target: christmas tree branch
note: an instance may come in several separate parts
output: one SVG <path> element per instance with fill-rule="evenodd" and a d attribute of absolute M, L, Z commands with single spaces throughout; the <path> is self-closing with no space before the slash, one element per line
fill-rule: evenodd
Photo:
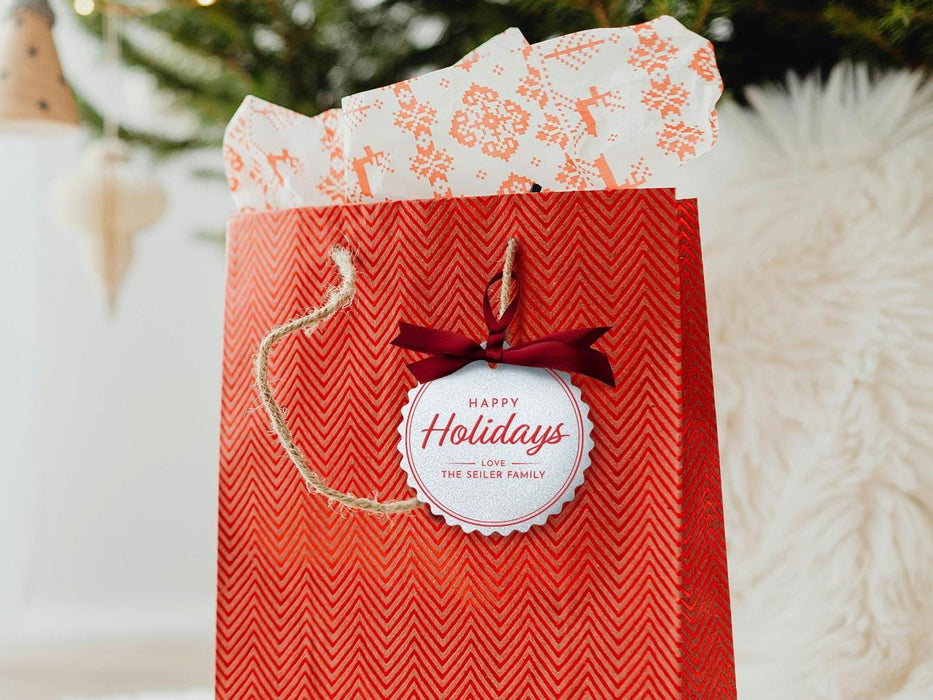
<path fill-rule="evenodd" d="M 220 146 L 222 136 L 195 136 L 179 139 L 170 138 L 149 132 L 132 129 L 122 126 L 118 129 L 118 137 L 126 141 L 138 144 L 146 148 L 159 157 L 167 157 L 183 151 L 198 148 L 216 148 Z M 103 133 L 103 116 L 77 91 L 75 95 L 82 123 L 90 128 L 92 132 L 99 135 Z"/>
<path fill-rule="evenodd" d="M 713 0 L 702 0 L 692 24 L 692 30 L 697 33 L 701 34 L 713 4 Z"/>
<path fill-rule="evenodd" d="M 848 58 L 885 66 L 930 66 L 933 61 L 932 0 L 643 0 L 385 0 L 363 3 L 332 0 L 222 0 L 207 8 L 196 7 L 193 0 L 169 0 L 168 8 L 144 17 L 128 17 L 123 60 L 151 74 L 157 85 L 200 121 L 201 127 L 189 142 L 212 143 L 248 92 L 310 116 L 338 104 L 344 95 L 385 85 L 421 72 L 450 65 L 478 44 L 510 26 L 518 26 L 531 43 L 587 28 L 633 24 L 668 13 L 701 34 L 709 34 L 714 18 L 732 20 L 731 36 L 712 37 L 726 86 L 739 95 L 744 85 L 781 78 L 790 69 L 804 73 Z M 441 28 L 426 40 L 418 31 L 431 23 Z M 99 16 L 84 23 L 90 32 L 100 33 Z"/>

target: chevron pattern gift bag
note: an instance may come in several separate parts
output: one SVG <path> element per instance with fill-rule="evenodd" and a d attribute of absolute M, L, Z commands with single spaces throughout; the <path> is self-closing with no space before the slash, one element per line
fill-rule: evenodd
<path fill-rule="evenodd" d="M 641 189 L 454 198 L 240 213 L 229 224 L 223 379 L 216 693 L 218 698 L 731 698 L 735 692 L 721 494 L 696 202 L 677 199 L 672 189 Z M 339 507 L 306 488 L 259 407 L 252 368 L 258 345 L 268 330 L 319 305 L 340 278 L 329 256 L 335 243 L 352 250 L 357 277 L 354 301 L 307 334 L 295 333 L 277 345 L 269 370 L 296 442 L 330 486 L 345 492 L 396 500 L 412 496 L 400 464 L 398 428 L 403 404 L 416 381 L 405 367 L 414 354 L 390 344 L 401 321 L 483 337 L 476 299 L 501 264 L 503 246 L 513 236 L 521 243 L 514 266 L 522 285 L 522 305 L 511 327 L 510 342 L 539 337 L 558 329 L 611 325 L 597 344 L 615 370 L 615 389 L 583 375 L 573 377 L 590 409 L 593 445 L 585 481 L 559 512 L 526 532 L 485 535 L 452 526 L 423 507 L 403 515 L 376 516 Z"/>
<path fill-rule="evenodd" d="M 228 180 L 240 210 L 229 224 L 222 397 L 216 690 L 218 698 L 532 699 L 734 697 L 735 688 L 716 430 L 696 205 L 667 189 L 637 189 L 713 146 L 716 102 L 722 89 L 711 45 L 669 17 L 634 27 L 592 30 L 529 45 L 516 29 L 495 37 L 451 68 L 343 99 L 342 107 L 312 118 L 248 97 L 229 125 L 224 143 Z M 468 437 L 467 404 L 490 398 L 501 406 L 480 412 Z M 459 402 L 443 430 L 432 407 Z M 489 298 L 500 276 L 504 291 L 498 317 Z M 526 508 L 521 517 L 478 515 L 500 508 Z M 438 486 L 469 509 L 436 498 Z M 561 387 L 544 399 L 529 387 Z M 541 445 L 519 445 L 533 430 Z"/>

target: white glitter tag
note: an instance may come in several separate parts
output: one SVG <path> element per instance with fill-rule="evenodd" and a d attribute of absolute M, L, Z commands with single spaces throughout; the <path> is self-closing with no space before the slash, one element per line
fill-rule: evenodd
<path fill-rule="evenodd" d="M 583 481 L 593 443 L 587 406 L 566 372 L 501 364 L 493 368 L 483 362 L 474 362 L 446 377 L 420 384 L 410 391 L 399 429 L 403 468 L 408 475 L 408 483 L 435 514 L 469 532 L 506 534 L 543 524 L 550 515 L 558 513 Z"/>

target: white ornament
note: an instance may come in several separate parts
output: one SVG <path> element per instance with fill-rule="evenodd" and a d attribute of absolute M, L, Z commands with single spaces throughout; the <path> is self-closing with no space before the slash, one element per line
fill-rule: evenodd
<path fill-rule="evenodd" d="M 53 197 L 53 210 L 58 223 L 66 228 L 80 231 L 88 235 L 93 262 L 103 285 L 109 311 L 113 311 L 119 289 L 131 262 L 134 234 L 158 221 L 166 208 L 166 199 L 163 189 L 156 178 L 133 164 L 129 147 L 116 139 L 104 139 L 91 144 L 82 158 L 77 169 L 60 183 Z"/>

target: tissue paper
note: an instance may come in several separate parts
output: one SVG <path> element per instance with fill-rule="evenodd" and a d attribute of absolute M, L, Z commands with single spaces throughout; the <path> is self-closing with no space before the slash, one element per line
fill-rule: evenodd
<path fill-rule="evenodd" d="M 341 108 L 310 118 L 255 98 L 247 98 L 228 128 L 224 150 L 231 190 L 239 209 L 260 209 L 525 192 L 536 182 L 547 190 L 619 189 L 663 184 L 663 176 L 712 147 L 716 139 L 715 103 L 723 91 L 711 44 L 667 16 L 633 27 L 586 30 L 530 46 L 514 28 L 494 38 L 454 66 L 391 85 L 344 98 Z"/>
<path fill-rule="evenodd" d="M 247 96 L 227 127 L 223 149 L 226 173 L 232 194 L 239 209 L 244 210 L 285 208 L 303 206 L 323 206 L 346 203 L 344 147 L 344 113 L 339 109 L 328 110 L 314 117 L 309 117 L 253 96 Z M 526 47 L 528 43 L 518 29 L 511 28 L 487 41 L 464 57 L 457 65 L 470 66 L 486 56 Z"/>
<path fill-rule="evenodd" d="M 501 194 L 527 192 L 533 181 L 547 190 L 614 189 L 643 186 L 711 148 L 716 138 L 715 106 L 722 88 L 709 42 L 687 30 L 671 17 L 664 17 L 634 27 L 587 30 L 432 73 L 404 82 L 345 98 L 345 194 L 348 202 Z"/>

